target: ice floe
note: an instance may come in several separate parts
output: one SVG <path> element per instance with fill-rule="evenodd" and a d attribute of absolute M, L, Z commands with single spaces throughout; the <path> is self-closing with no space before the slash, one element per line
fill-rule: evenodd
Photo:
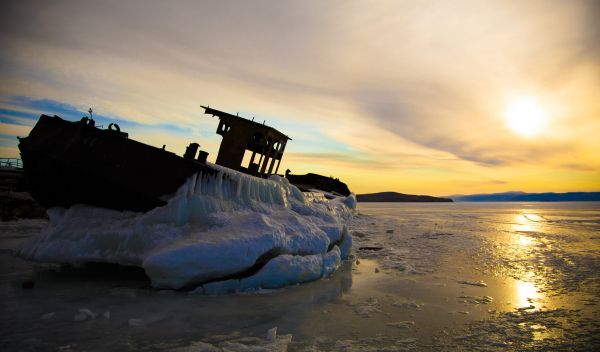
<path fill-rule="evenodd" d="M 388 323 L 385 325 L 401 329 L 409 329 L 413 327 L 414 327 L 415 323 L 414 321 L 397 321 L 399 322 L 394 322 Z"/>
<path fill-rule="evenodd" d="M 487 287 L 487 285 L 485 282 L 481 281 L 476 281 L 462 280 L 458 282 L 461 284 L 473 286 L 482 287 Z"/>
<path fill-rule="evenodd" d="M 460 296 L 459 298 L 461 302 L 465 303 L 480 304 L 488 304 L 492 302 L 493 302 L 493 298 L 490 296 Z"/>

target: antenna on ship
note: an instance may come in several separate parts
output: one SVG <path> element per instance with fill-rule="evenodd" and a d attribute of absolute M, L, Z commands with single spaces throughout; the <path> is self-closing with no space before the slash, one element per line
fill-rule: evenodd
<path fill-rule="evenodd" d="M 88 111 L 89 115 L 90 115 L 89 119 L 86 117 L 85 117 L 81 120 L 83 121 L 88 125 L 93 127 L 94 125 L 95 127 L 95 122 L 93 119 L 93 109 L 90 107 Z"/>

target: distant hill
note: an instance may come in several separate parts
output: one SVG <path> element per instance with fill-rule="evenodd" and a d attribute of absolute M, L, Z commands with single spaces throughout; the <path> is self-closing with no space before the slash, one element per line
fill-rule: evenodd
<path fill-rule="evenodd" d="M 453 200 L 459 202 L 471 201 L 472 202 L 483 202 L 487 201 L 500 202 L 513 202 L 522 201 L 545 202 L 576 201 L 600 201 L 600 192 L 578 192 L 556 193 L 536 193 L 514 192 L 506 192 L 502 193 L 484 194 L 462 195 L 458 195 L 448 196 Z"/>
<path fill-rule="evenodd" d="M 412 195 L 393 192 L 379 192 L 381 193 L 361 194 L 357 194 L 357 201 L 360 202 L 453 202 L 453 199 L 435 197 L 423 195 Z"/>

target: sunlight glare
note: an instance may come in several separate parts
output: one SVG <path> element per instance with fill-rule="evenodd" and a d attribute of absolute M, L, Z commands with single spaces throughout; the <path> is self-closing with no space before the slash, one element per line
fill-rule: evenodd
<path fill-rule="evenodd" d="M 547 114 L 535 98 L 529 97 L 522 97 L 512 102 L 506 109 L 505 116 L 509 127 L 518 134 L 526 137 L 530 137 L 538 134 L 544 130 L 547 119 Z"/>
<path fill-rule="evenodd" d="M 535 219 L 536 215 L 524 213 L 520 213 L 515 215 L 513 220 L 511 226 L 512 231 L 517 232 L 532 232 L 538 230 L 540 225 L 536 218 Z"/>
<path fill-rule="evenodd" d="M 540 296 L 536 287 L 532 282 L 519 281 L 517 284 L 517 303 L 518 307 L 525 307 L 530 306 L 534 299 L 538 299 Z"/>

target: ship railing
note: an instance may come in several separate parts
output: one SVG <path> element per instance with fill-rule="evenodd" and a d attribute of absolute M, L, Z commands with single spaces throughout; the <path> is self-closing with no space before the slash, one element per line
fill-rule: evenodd
<path fill-rule="evenodd" d="M 0 158 L 0 168 L 7 168 L 22 169 L 23 167 L 22 160 L 18 158 Z"/>

